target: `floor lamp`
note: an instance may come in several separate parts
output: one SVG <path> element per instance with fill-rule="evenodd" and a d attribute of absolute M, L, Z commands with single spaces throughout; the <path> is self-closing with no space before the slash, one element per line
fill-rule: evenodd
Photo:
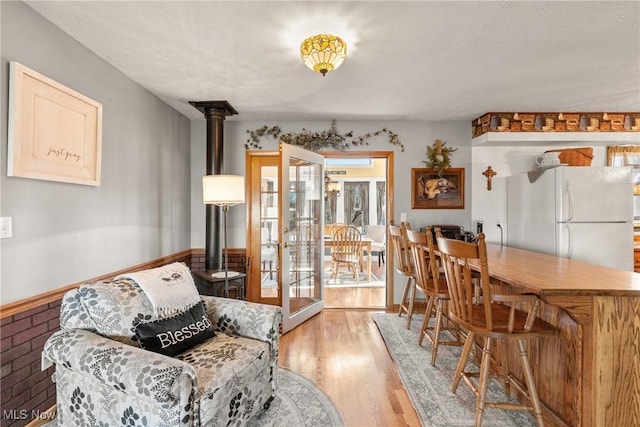
<path fill-rule="evenodd" d="M 214 273 L 213 277 L 224 277 L 225 281 L 224 295 L 226 299 L 229 295 L 228 286 L 229 282 L 227 232 L 228 216 L 229 207 L 245 202 L 245 181 L 243 176 L 235 175 L 207 175 L 203 177 L 203 200 L 204 204 L 213 204 L 222 207 L 224 215 L 224 249 L 225 255 L 224 270 L 224 274 L 219 276 Z"/>

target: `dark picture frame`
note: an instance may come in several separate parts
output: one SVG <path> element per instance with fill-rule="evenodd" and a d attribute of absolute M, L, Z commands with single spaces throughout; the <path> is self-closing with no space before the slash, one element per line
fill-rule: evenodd
<path fill-rule="evenodd" d="M 437 170 L 424 168 L 411 168 L 411 209 L 464 209 L 464 168 L 446 168 L 440 177 Z"/>

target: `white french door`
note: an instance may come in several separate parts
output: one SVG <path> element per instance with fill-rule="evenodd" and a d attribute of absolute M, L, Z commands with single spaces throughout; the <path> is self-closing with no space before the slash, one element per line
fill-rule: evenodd
<path fill-rule="evenodd" d="M 280 273 L 282 297 L 283 320 L 283 332 L 287 332 L 321 311 L 324 307 L 323 296 L 323 261 L 324 245 L 323 238 L 324 216 L 323 180 L 324 174 L 324 156 L 286 144 L 280 143 L 280 168 L 279 190 L 281 207 L 279 240 L 281 249 L 281 266 Z"/>

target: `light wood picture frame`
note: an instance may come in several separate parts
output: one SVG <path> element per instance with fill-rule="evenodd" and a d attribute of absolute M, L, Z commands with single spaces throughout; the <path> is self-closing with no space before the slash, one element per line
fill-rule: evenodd
<path fill-rule="evenodd" d="M 95 101 L 19 63 L 10 62 L 10 81 L 8 135 L 7 175 L 19 177 L 96 186 L 100 186 L 101 161 L 102 105 Z"/>
<path fill-rule="evenodd" d="M 438 171 L 434 169 L 418 168 L 411 168 L 411 205 L 412 209 L 464 209 L 464 168 L 446 168 L 440 177 Z"/>

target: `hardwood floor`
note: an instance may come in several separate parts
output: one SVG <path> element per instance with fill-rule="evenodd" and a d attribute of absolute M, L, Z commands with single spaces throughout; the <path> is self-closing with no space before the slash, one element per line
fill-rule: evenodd
<path fill-rule="evenodd" d="M 386 288 L 324 288 L 324 297 L 325 307 L 333 309 L 338 308 L 376 309 L 381 310 L 385 309 Z"/>
<path fill-rule="evenodd" d="M 296 372 L 314 381 L 320 388 L 326 392 L 338 409 L 347 427 L 400 426 L 420 426 L 420 422 L 398 375 L 390 356 L 375 324 L 370 317 L 371 311 L 334 309 L 326 309 L 280 338 L 279 365 Z"/>
<path fill-rule="evenodd" d="M 355 287 L 351 288 L 329 287 L 324 287 L 324 302 L 326 308 L 346 308 L 367 309 L 384 310 L 386 302 L 386 288 L 377 288 Z M 371 267 L 373 275 L 383 281 L 385 277 L 385 265 L 378 266 L 374 259 Z"/>

